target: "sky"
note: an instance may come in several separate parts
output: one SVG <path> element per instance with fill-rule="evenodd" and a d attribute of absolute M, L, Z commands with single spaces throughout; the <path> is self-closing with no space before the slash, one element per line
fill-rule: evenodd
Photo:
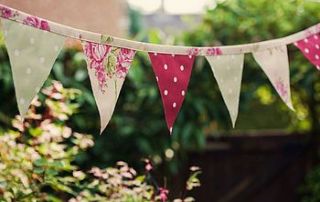
<path fill-rule="evenodd" d="M 212 8 L 216 6 L 216 5 L 213 0 L 131 0 L 127 0 L 130 6 L 133 8 L 139 9 L 141 11 L 146 14 L 152 13 L 156 11 L 161 8 L 161 2 L 163 1 L 163 7 L 165 12 L 169 14 L 199 14 L 204 12 L 206 8 Z"/>

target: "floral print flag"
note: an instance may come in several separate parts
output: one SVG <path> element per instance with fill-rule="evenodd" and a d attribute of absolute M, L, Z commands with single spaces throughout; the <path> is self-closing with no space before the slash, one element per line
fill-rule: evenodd
<path fill-rule="evenodd" d="M 194 59 L 194 55 L 176 55 L 166 54 L 148 53 L 151 60 L 153 69 L 155 74 L 158 85 L 162 99 L 164 110 L 167 126 L 171 135 L 174 123 L 179 112 L 185 97 L 187 89 L 191 74 Z"/>
<path fill-rule="evenodd" d="M 229 112 L 231 119 L 233 127 L 234 127 L 238 115 L 239 101 L 241 85 L 242 75 L 243 69 L 244 57 L 243 53 L 238 55 L 228 55 L 206 56 L 206 57 L 210 65 L 219 87 L 223 98 Z"/>
<path fill-rule="evenodd" d="M 289 64 L 287 50 L 287 45 L 279 46 L 267 50 L 261 51 L 253 52 L 253 56 L 257 62 L 261 67 L 278 93 L 282 99 L 292 111 L 293 109 L 294 111 L 291 99 L 290 83 L 289 68 Z"/>
<path fill-rule="evenodd" d="M 302 40 L 300 40 L 294 43 L 294 45 L 300 49 L 300 50 L 309 61 L 313 64 L 314 64 L 317 69 L 320 70 L 320 33 L 319 33 L 312 35 Z"/>
<path fill-rule="evenodd" d="M 105 128 L 110 120 L 112 115 L 124 81 L 127 74 L 129 70 L 135 54 L 135 51 L 130 49 L 113 47 L 107 45 L 90 42 L 83 42 L 83 46 L 84 52 L 87 58 L 88 70 L 92 88 L 99 112 L 100 116 L 100 124 L 101 128 L 100 133 L 102 133 Z"/>
<path fill-rule="evenodd" d="M 24 25 L 10 20 L 2 19 L 2 26 L 3 26 L 5 42 L 10 60 L 14 85 L 17 101 L 19 111 L 22 118 L 24 117 L 32 100 L 38 92 L 47 78 L 58 55 L 64 44 L 65 37 L 48 32 L 49 28 L 48 24 L 43 20 L 40 21 L 37 17 L 28 16 L 24 21 Z M 8 10 L 9 16 L 13 15 Z M 32 26 L 27 26 L 32 22 Z"/>

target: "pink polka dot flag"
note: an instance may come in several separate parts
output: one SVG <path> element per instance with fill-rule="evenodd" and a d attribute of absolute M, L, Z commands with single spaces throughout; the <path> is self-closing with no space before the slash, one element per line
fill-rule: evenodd
<path fill-rule="evenodd" d="M 300 50 L 309 61 L 313 64 L 314 64 L 317 69 L 320 70 L 320 33 L 318 33 L 313 35 L 312 35 L 302 40 L 295 42 L 294 45 L 300 49 Z"/>
<path fill-rule="evenodd" d="M 194 60 L 194 56 L 190 55 L 173 55 L 169 54 L 149 53 L 149 56 L 152 63 L 153 70 L 155 74 L 158 85 L 162 99 L 164 110 L 167 126 L 171 135 L 173 126 L 181 107 L 185 97 L 187 89 L 191 74 L 193 64 Z"/>

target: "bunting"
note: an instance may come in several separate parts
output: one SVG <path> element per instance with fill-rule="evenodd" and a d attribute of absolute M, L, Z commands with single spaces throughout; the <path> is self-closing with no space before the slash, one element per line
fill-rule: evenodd
<path fill-rule="evenodd" d="M 207 59 L 211 67 L 221 92 L 223 98 L 229 112 L 232 122 L 232 126 L 235 127 L 235 123 L 238 115 L 239 101 L 241 84 L 243 68 L 244 57 L 243 53 L 239 55 L 226 55 L 206 56 Z"/>
<path fill-rule="evenodd" d="M 23 119 L 29 107 L 32 100 L 39 91 L 45 81 L 46 80 L 57 57 L 64 44 L 65 38 L 63 36 L 48 32 L 49 26 L 42 26 L 40 30 L 33 27 L 40 25 L 40 21 L 38 24 L 34 23 L 33 26 L 27 26 L 31 21 L 31 17 L 29 21 L 25 21 L 26 25 L 17 23 L 10 20 L 2 19 L 2 24 L 4 31 L 5 42 L 10 60 L 12 71 L 13 79 L 17 101 L 19 112 Z"/>
<path fill-rule="evenodd" d="M 251 53 L 263 70 L 281 98 L 289 108 L 293 110 L 291 98 L 289 65 L 287 49 L 287 45 L 294 44 L 315 67 L 320 70 L 320 23 L 300 32 L 281 38 L 260 42 L 247 44 L 215 47 L 195 47 L 162 45 L 139 42 L 81 30 L 45 20 L 5 6 L 0 4 L 0 14 L 6 46 L 8 51 L 17 101 L 20 114 L 24 116 L 31 102 L 47 78 L 56 59 L 64 44 L 65 38 L 69 37 L 81 40 L 87 63 L 87 67 L 92 89 L 100 116 L 100 134 L 106 128 L 112 116 L 124 82 L 134 58 L 136 51 L 148 52 L 161 96 L 166 123 L 171 135 L 177 117 L 181 108 L 188 89 L 189 82 L 195 58 L 199 56 L 205 56 L 209 63 L 222 95 L 224 101 L 231 117 L 232 125 L 234 127 L 238 116 L 239 104 L 244 58 L 245 53 Z"/>
<path fill-rule="evenodd" d="M 84 52 L 87 58 L 87 63 L 88 71 L 94 96 L 96 101 L 100 116 L 100 132 L 101 134 L 106 127 L 111 118 L 124 81 L 129 70 L 133 59 L 135 54 L 135 51 L 129 49 L 112 47 L 107 45 L 98 44 L 90 42 L 83 42 L 83 46 Z"/>
<path fill-rule="evenodd" d="M 194 62 L 194 56 L 190 55 L 189 56 L 179 55 L 169 55 L 165 54 L 149 53 L 149 55 L 156 78 L 163 104 L 167 126 L 171 134 L 173 130 L 173 126 L 181 107 L 183 102 L 186 95 L 187 89 L 191 74 L 193 62 Z"/>
<path fill-rule="evenodd" d="M 259 64 L 282 99 L 291 110 L 294 110 L 291 99 L 290 83 L 289 72 L 289 64 L 287 50 L 287 46 L 277 46 L 279 47 L 270 48 L 269 50 L 253 52 L 253 55 L 258 64 Z"/>
<path fill-rule="evenodd" d="M 320 33 L 318 33 L 313 35 L 312 35 L 302 40 L 300 40 L 294 43 L 295 46 L 298 47 L 305 57 L 313 64 L 314 64 L 317 69 L 320 70 Z"/>

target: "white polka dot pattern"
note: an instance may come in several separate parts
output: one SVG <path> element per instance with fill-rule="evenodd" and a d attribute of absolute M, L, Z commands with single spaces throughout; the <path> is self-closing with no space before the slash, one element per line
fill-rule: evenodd
<path fill-rule="evenodd" d="M 162 99 L 165 115 L 167 126 L 170 132 L 171 133 L 176 118 L 179 112 L 183 102 L 185 96 L 191 73 L 194 57 L 189 58 L 189 56 L 179 55 L 166 54 L 154 53 L 148 53 L 151 60 L 153 69 L 155 74 Z"/>
<path fill-rule="evenodd" d="M 294 45 L 300 49 L 300 50 L 303 54 L 311 63 L 315 65 L 315 66 L 319 71 L 320 61 L 320 35 L 319 33 L 310 36 L 302 40 L 295 42 Z"/>
<path fill-rule="evenodd" d="M 177 77 L 174 77 L 173 79 L 174 83 L 177 83 L 178 80 Z"/>
<path fill-rule="evenodd" d="M 244 55 L 242 54 L 240 55 L 231 55 L 209 56 L 206 57 L 210 65 L 219 87 L 223 98 L 229 112 L 231 119 L 233 127 L 235 126 L 236 118 L 237 120 L 239 101 L 240 92 Z"/>
<path fill-rule="evenodd" d="M 21 116 L 24 117 L 32 100 L 47 78 L 56 59 L 60 49 L 63 48 L 65 37 L 48 32 L 46 33 L 42 30 L 20 24 L 10 20 L 2 19 L 2 23 L 5 34 L 5 43 L 9 54 L 15 91 L 19 110 Z"/>

